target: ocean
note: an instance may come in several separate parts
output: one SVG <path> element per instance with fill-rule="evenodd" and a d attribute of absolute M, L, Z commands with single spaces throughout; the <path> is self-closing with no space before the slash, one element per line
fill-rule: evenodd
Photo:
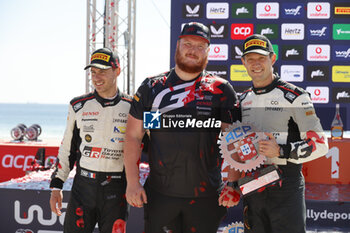
<path fill-rule="evenodd" d="M 68 110 L 68 104 L 37 104 L 33 103 L 23 104 L 10 104 L 0 103 L 0 139 L 7 140 L 12 139 L 10 134 L 11 130 L 19 124 L 24 124 L 28 127 L 34 124 L 37 124 L 41 126 L 42 132 L 38 139 L 40 140 L 51 139 L 62 140 L 65 128 Z"/>

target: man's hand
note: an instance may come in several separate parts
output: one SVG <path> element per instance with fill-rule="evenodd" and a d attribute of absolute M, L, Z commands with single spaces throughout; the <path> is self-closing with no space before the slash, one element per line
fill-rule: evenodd
<path fill-rule="evenodd" d="M 259 154 L 261 154 L 265 156 L 270 158 L 277 157 L 280 155 L 280 147 L 277 143 L 275 138 L 272 133 L 266 133 L 264 134 L 268 136 L 268 139 L 266 140 L 261 140 L 258 142 L 259 146 Z"/>
<path fill-rule="evenodd" d="M 51 211 L 55 213 L 56 215 L 61 216 L 62 203 L 63 195 L 62 190 L 52 190 L 51 193 L 50 201 L 50 205 Z"/>
<path fill-rule="evenodd" d="M 126 194 L 126 199 L 128 203 L 132 206 L 141 208 L 142 206 L 143 208 L 143 204 L 147 204 L 147 196 L 145 191 L 141 184 L 137 182 L 138 183 L 133 184 L 129 184 L 127 185 Z"/>
<path fill-rule="evenodd" d="M 240 200 L 240 193 L 233 188 L 228 186 L 225 186 L 220 195 L 219 200 L 219 205 L 221 205 L 225 207 L 232 207 L 238 205 L 238 204 Z"/>

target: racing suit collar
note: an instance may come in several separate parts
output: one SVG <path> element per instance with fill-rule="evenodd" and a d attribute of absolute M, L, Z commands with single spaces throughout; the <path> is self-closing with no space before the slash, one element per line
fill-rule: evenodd
<path fill-rule="evenodd" d="M 264 94 L 269 92 L 273 90 L 277 85 L 278 81 L 280 78 L 276 72 L 274 75 L 274 77 L 275 77 L 271 84 L 268 85 L 264 87 L 259 88 L 255 88 L 253 85 L 252 90 L 253 90 L 255 94 L 259 95 L 260 94 Z"/>
<path fill-rule="evenodd" d="M 98 95 L 97 91 L 95 90 L 94 89 L 94 94 L 96 98 L 97 101 L 104 107 L 109 106 L 113 106 L 117 104 L 120 100 L 121 98 L 119 93 L 120 93 L 119 87 L 117 93 L 118 93 L 115 98 L 111 99 L 105 99 Z"/>

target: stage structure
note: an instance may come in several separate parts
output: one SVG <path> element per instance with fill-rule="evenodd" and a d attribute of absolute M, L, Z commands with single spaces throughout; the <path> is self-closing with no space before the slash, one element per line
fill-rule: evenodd
<path fill-rule="evenodd" d="M 136 11 L 136 0 L 87 0 L 87 19 L 86 42 L 86 64 L 89 64 L 91 53 L 95 50 L 104 47 L 108 47 L 115 51 L 117 51 L 120 59 L 121 73 L 118 79 L 118 86 L 122 91 L 130 94 L 134 94 L 135 84 L 135 53 Z M 85 88 L 86 92 L 90 92 L 93 88 L 91 81 L 91 77 L 90 70 L 86 70 L 86 83 Z"/>

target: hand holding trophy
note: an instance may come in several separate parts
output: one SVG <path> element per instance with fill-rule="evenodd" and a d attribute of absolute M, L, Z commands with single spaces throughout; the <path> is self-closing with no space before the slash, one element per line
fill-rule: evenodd
<path fill-rule="evenodd" d="M 230 167 L 245 173 L 245 177 L 238 179 L 238 185 L 243 195 L 246 195 L 278 181 L 282 179 L 276 166 L 272 165 L 266 166 L 262 166 L 266 160 L 266 158 L 263 154 L 259 154 L 259 146 L 258 141 L 267 139 L 266 138 L 265 134 L 256 129 L 252 123 L 242 123 L 237 121 L 231 125 L 220 135 L 220 147 L 222 156 L 226 162 L 230 165 Z"/>

